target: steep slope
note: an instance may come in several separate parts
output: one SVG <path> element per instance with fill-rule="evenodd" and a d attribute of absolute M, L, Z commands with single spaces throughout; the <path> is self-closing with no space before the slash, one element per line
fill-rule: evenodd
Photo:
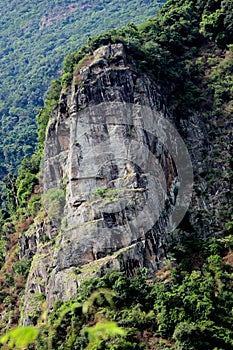
<path fill-rule="evenodd" d="M 158 6 L 157 1 L 90 1 L 85 0 L 79 1 L 68 0 L 58 1 L 20 1 L 16 0 L 9 2 L 0 1 L 1 25 L 1 39 L 0 69 L 1 73 L 0 134 L 0 179 L 8 172 L 15 172 L 23 157 L 31 155 L 35 147 L 36 137 L 35 115 L 43 104 L 43 97 L 52 79 L 59 76 L 61 72 L 63 60 L 67 52 L 76 50 L 91 36 L 105 31 L 113 27 L 121 27 L 131 21 L 139 23 L 156 14 Z"/>
<path fill-rule="evenodd" d="M 113 37 L 122 33 L 113 31 L 108 35 L 97 38 L 90 46 L 89 56 L 86 49 L 83 59 L 74 60 L 67 81 L 67 87 L 61 94 L 58 109 L 48 127 L 45 145 L 43 189 L 54 199 L 63 185 L 66 194 L 64 212 L 61 207 L 58 212 L 50 213 L 53 223 L 50 229 L 53 233 L 55 249 L 46 245 L 45 252 L 40 246 L 36 266 L 32 267 L 26 292 L 25 315 L 31 312 L 30 291 L 37 293 L 43 290 L 49 307 L 57 300 L 65 300 L 75 295 L 82 275 L 75 277 L 73 272 L 76 268 L 104 257 L 113 252 L 123 248 L 128 248 L 125 252 L 119 251 L 120 263 L 109 260 L 107 265 L 117 270 L 124 270 L 130 275 L 135 274 L 140 267 L 147 267 L 151 271 L 156 271 L 169 250 L 169 245 L 173 245 L 184 235 L 192 235 L 204 240 L 211 235 L 221 234 L 225 221 L 218 218 L 219 212 L 230 220 L 230 171 L 220 178 L 216 174 L 229 168 L 231 156 L 231 119 L 217 114 L 214 118 L 212 106 L 205 108 L 207 115 L 203 119 L 203 111 L 192 106 L 192 97 L 198 101 L 202 98 L 191 78 L 188 85 L 182 83 L 182 78 L 190 74 L 181 64 L 195 65 L 204 49 L 208 55 L 209 45 L 194 26 L 190 38 L 179 38 L 183 26 L 182 22 L 171 42 L 166 43 L 170 50 L 167 58 L 174 62 L 180 71 L 176 77 L 172 65 L 165 63 L 166 75 L 156 78 L 150 61 L 144 62 L 144 67 L 139 65 L 149 52 L 155 55 L 157 51 L 149 40 L 145 42 L 145 50 L 135 52 L 135 42 L 128 46 L 127 55 L 122 44 L 105 45 L 92 52 L 95 46 L 105 42 L 114 41 Z M 178 155 L 177 160 L 163 135 L 164 131 L 169 139 L 170 130 L 165 126 L 161 130 L 157 122 L 157 133 L 153 136 L 156 118 L 160 114 L 165 119 L 175 123 L 188 146 L 196 179 L 192 205 L 184 220 L 167 224 L 172 220 L 171 215 L 178 201 L 180 211 L 187 203 L 177 197 L 182 189 L 182 176 L 187 179 L 187 173 L 183 174 L 190 165 L 185 159 L 185 153 L 178 144 L 179 138 L 174 133 L 172 143 Z M 144 25 L 140 31 L 133 26 L 126 29 L 140 41 L 147 35 L 148 26 Z M 21 250 L 22 257 L 30 256 L 30 240 L 34 238 L 34 232 L 32 238 L 28 235 L 22 239 Z M 189 19 L 196 6 L 190 2 L 184 15 Z M 224 154 L 224 159 L 213 159 L 212 154 L 213 150 Z M 52 199 L 45 201 L 45 209 L 55 206 Z M 194 42 L 197 46 L 194 58 L 189 52 Z M 191 20 L 197 26 L 201 12 Z M 219 123 L 212 138 L 212 127 L 215 122 Z M 131 113 L 129 118 L 126 104 L 132 104 Z M 152 174 L 155 179 L 151 186 L 148 174 Z M 182 167 L 178 169 L 178 158 L 183 160 Z M 104 268 L 100 259 L 98 268 L 99 272 Z M 144 146 L 135 148 L 132 141 Z M 182 93 L 186 95 L 184 101 L 179 101 Z M 145 73 L 146 64 L 148 70 L 152 69 L 152 73 Z M 152 28 L 158 24 L 154 21 L 150 24 Z M 178 45 L 179 40 L 183 40 L 183 47 Z M 55 217 L 63 215 L 62 222 Z M 141 55 L 139 63 L 134 59 Z M 189 185 L 191 192 L 192 180 L 191 176 Z M 120 144 L 129 144 L 121 149 Z M 144 107 L 146 111 L 141 111 L 140 106 Z M 152 115 L 146 108 L 153 110 Z M 189 191 L 183 195 L 188 197 Z M 158 84 L 164 84 L 160 89 Z M 33 251 L 38 252 L 35 246 Z"/>
<path fill-rule="evenodd" d="M 10 271 L 9 264 L 28 270 L 26 263 L 32 261 L 23 299 L 22 323 L 35 325 L 41 322 L 41 313 L 55 304 L 55 310 L 50 315 L 48 325 L 38 343 L 38 349 L 46 348 L 47 333 L 54 349 L 81 348 L 87 345 L 87 338 L 83 337 L 82 328 L 97 323 L 103 319 L 117 320 L 122 327 L 129 327 L 137 340 L 129 348 L 140 349 L 139 343 L 145 341 L 148 348 L 219 349 L 232 348 L 232 237 L 232 94 L 232 70 L 233 62 L 231 26 L 232 1 L 216 1 L 213 7 L 209 1 L 167 1 L 157 18 L 137 27 L 130 25 L 121 30 L 114 30 L 90 40 L 87 46 L 67 58 L 62 87 L 56 84 L 59 97 L 52 99 L 55 106 L 49 118 L 49 108 L 41 112 L 39 119 L 39 131 L 41 148 L 44 144 L 43 167 L 40 177 L 43 207 L 38 210 L 38 183 L 34 188 L 35 172 L 35 158 L 25 164 L 16 183 L 17 213 L 13 219 L 20 220 L 20 225 L 13 225 L 12 218 L 7 220 L 3 229 L 9 236 L 16 231 L 20 234 L 20 264 L 15 263 L 16 256 L 10 250 L 2 271 Z M 187 212 L 188 199 L 181 201 L 183 173 L 190 163 L 184 162 L 181 171 L 177 159 L 183 159 L 185 152 L 179 147 L 177 134 L 172 134 L 172 148 L 165 141 L 170 133 L 163 120 L 176 127 L 186 144 L 192 163 L 194 178 L 192 202 Z M 82 318 L 78 305 L 97 287 L 111 288 L 116 292 L 115 309 L 101 307 L 105 303 L 100 299 L 100 308 L 93 304 L 93 312 Z M 120 336 L 110 342 L 105 338 L 96 348 L 126 349 L 129 338 L 122 340 Z M 5 321 L 10 323 L 10 310 L 17 310 L 15 294 L 9 304 L 2 303 Z M 19 287 L 19 281 L 11 282 L 9 277 L 1 280 L 6 299 L 10 282 Z M 126 276 L 140 275 L 140 268 L 148 268 L 145 275 L 151 279 L 146 282 L 145 277 L 129 280 Z M 186 207 L 179 221 L 170 218 L 177 208 L 181 209 Z M 135 334 L 135 326 L 142 331 Z M 192 190 L 192 183 L 188 182 L 188 188 Z M 32 186 L 30 194 L 26 185 Z M 64 300 L 73 299 L 62 305 Z M 91 281 L 84 281 L 91 276 Z"/>
<path fill-rule="evenodd" d="M 66 93 L 62 92 L 57 115 L 49 124 L 46 137 L 43 177 L 43 187 L 46 194 L 45 208 L 55 210 L 50 216 L 55 225 L 49 229 L 53 233 L 55 250 L 52 256 L 53 246 L 46 247 L 44 252 L 43 247 L 37 249 L 37 263 L 31 270 L 25 298 L 29 312 L 35 294 L 44 293 L 50 308 L 56 300 L 65 300 L 77 294 L 78 281 L 82 276 L 75 278 L 76 268 L 102 258 L 116 251 L 121 260 L 110 258 L 107 265 L 117 270 L 124 269 L 130 275 L 134 275 L 139 268 L 148 267 L 152 272 L 158 269 L 160 259 L 164 256 L 165 230 L 170 206 L 175 204 L 175 191 L 177 180 L 177 171 L 159 136 L 158 128 L 160 120 L 156 123 L 156 116 L 159 117 L 164 107 L 160 101 L 158 89 L 150 77 L 139 72 L 137 66 L 132 66 L 127 60 L 123 44 L 113 44 L 99 48 L 78 67 L 76 67 L 73 83 Z M 33 238 L 28 235 L 21 239 L 21 257 L 31 256 L 30 242 Z M 62 187 L 66 190 L 65 207 L 57 212 L 52 197 L 56 201 L 58 194 Z M 106 262 L 99 260 L 99 271 Z M 119 143 L 124 143 L 122 149 Z M 162 168 L 165 176 L 160 172 Z"/>

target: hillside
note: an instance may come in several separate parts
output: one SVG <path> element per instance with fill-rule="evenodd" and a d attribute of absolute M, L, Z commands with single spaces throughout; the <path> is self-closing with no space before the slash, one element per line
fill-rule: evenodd
<path fill-rule="evenodd" d="M 66 56 L 62 78 L 52 82 L 43 108 L 38 115 L 38 148 L 31 158 L 23 161 L 17 178 L 9 177 L 5 183 L 5 199 L 0 218 L 1 237 L 0 244 L 0 308 L 2 315 L 0 322 L 3 348 L 24 348 L 40 350 L 94 349 L 129 350 L 227 350 L 233 348 L 233 297 L 233 216 L 232 186 L 233 180 L 232 144 L 233 72 L 233 36 L 232 28 L 233 4 L 231 0 L 202 1 L 186 0 L 168 0 L 157 16 L 137 26 L 132 23 L 121 29 L 112 29 L 106 33 L 90 38 L 82 48 Z"/>
<path fill-rule="evenodd" d="M 43 103 L 43 98 L 52 79 L 60 75 L 64 58 L 69 51 L 73 51 L 80 47 L 91 35 L 95 35 L 114 27 L 119 28 L 131 21 L 139 23 L 156 14 L 159 3 L 165 2 L 152 0 L 140 1 L 118 1 L 114 0 L 90 1 L 85 0 L 77 1 L 72 0 L 52 1 L 45 0 L 41 1 L 23 1 L 15 0 L 10 2 L 0 1 L 0 11 L 1 15 L 0 22 L 1 29 L 0 46 L 0 80 L 1 84 L 0 101 L 0 179 L 8 172 L 15 172 L 23 157 L 31 154 L 35 148 L 36 138 L 36 130 L 35 117 Z"/>

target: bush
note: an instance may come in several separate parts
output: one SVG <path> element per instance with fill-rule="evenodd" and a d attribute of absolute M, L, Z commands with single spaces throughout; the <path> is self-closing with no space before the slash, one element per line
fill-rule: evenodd
<path fill-rule="evenodd" d="M 18 260 L 20 261 L 14 263 L 13 266 L 14 272 L 19 275 L 22 275 L 27 276 L 29 272 L 32 260 L 33 259 L 21 259 L 23 260 Z"/>
<path fill-rule="evenodd" d="M 65 202 L 65 194 L 64 190 L 57 188 L 50 188 L 42 197 L 42 203 L 50 219 L 61 222 L 60 221 L 63 213 Z"/>

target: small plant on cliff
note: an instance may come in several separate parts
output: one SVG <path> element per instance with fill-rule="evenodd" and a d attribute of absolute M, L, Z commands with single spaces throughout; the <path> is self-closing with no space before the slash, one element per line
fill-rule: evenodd
<path fill-rule="evenodd" d="M 100 189 L 96 189 L 95 194 L 101 197 L 104 197 L 107 192 L 107 188 L 98 188 Z"/>
<path fill-rule="evenodd" d="M 26 259 L 26 258 L 18 261 L 13 264 L 13 269 L 16 274 L 21 275 L 28 275 L 30 268 L 32 260 L 33 259 Z"/>
<path fill-rule="evenodd" d="M 107 198 L 111 201 L 118 197 L 118 190 L 115 188 L 99 188 L 95 190 L 94 194 L 95 196 L 99 196 L 103 198 Z"/>
<path fill-rule="evenodd" d="M 45 209 L 50 219 L 59 220 L 60 220 L 63 213 L 65 202 L 65 194 L 63 189 L 57 188 L 50 188 L 42 197 L 42 202 Z"/>

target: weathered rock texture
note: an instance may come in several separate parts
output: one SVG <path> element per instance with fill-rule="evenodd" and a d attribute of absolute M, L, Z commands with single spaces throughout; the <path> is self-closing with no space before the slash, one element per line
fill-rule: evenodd
<path fill-rule="evenodd" d="M 69 91 L 64 91 L 61 96 L 57 116 L 49 123 L 45 148 L 43 179 L 43 191 L 51 194 L 50 213 L 51 222 L 36 227 L 33 233 L 21 239 L 21 256 L 34 256 L 25 294 L 24 317 L 24 324 L 33 323 L 36 319 L 35 308 L 39 308 L 45 297 L 49 309 L 58 300 L 66 300 L 76 295 L 78 285 L 85 276 L 95 273 L 101 275 L 106 268 L 117 270 L 125 270 L 128 275 L 134 275 L 140 267 L 146 267 L 155 272 L 166 254 L 167 228 L 169 214 L 176 202 L 177 186 L 179 179 L 174 161 L 164 145 L 152 131 L 148 129 L 156 115 L 171 119 L 154 80 L 150 75 L 142 72 L 133 63 L 129 64 L 122 43 L 102 47 L 76 67 L 72 85 Z M 206 171 L 207 163 L 202 162 L 202 152 L 208 143 L 207 128 L 200 116 L 194 116 L 192 121 L 180 121 L 181 130 L 186 132 L 186 140 L 190 147 L 192 158 L 200 180 L 197 186 L 200 193 L 205 191 L 205 183 L 201 179 L 201 172 Z M 206 210 L 206 195 L 200 196 L 193 199 L 193 207 L 200 210 Z M 65 188 L 65 207 L 60 209 L 62 203 L 61 192 Z M 194 215 L 190 220 L 197 224 L 198 216 Z M 58 201 L 53 201 L 57 191 Z"/>
<path fill-rule="evenodd" d="M 57 115 L 49 124 L 45 148 L 43 186 L 43 192 L 51 191 L 51 198 L 55 193 L 65 187 L 66 199 L 63 213 L 58 210 L 58 218 L 55 213 L 52 221 L 57 228 L 37 227 L 33 234 L 21 238 L 21 256 L 29 256 L 35 254 L 25 293 L 24 323 L 31 323 L 37 318 L 33 310 L 37 304 L 38 295 L 43 294 L 50 308 L 56 300 L 65 300 L 75 295 L 79 281 L 89 272 L 102 273 L 103 269 L 110 268 L 119 270 L 124 269 L 131 276 L 141 267 L 147 267 L 153 271 L 157 269 L 162 258 L 165 254 L 164 247 L 165 231 L 169 208 L 175 201 L 174 189 L 177 179 L 176 170 L 171 157 L 162 144 L 143 124 L 147 117 L 153 126 L 153 113 L 146 113 L 148 107 L 152 108 L 154 112 L 163 115 L 163 107 L 157 86 L 149 76 L 138 71 L 133 64 L 129 65 L 122 44 L 116 44 L 102 47 L 76 68 L 71 89 L 62 94 Z M 38 243 L 42 235 L 49 236 L 50 241 L 46 244 Z M 140 106 L 145 106 L 144 116 Z M 81 273 L 76 273 L 81 266 Z M 51 199 L 50 207 L 54 204 Z M 160 215 L 153 216 L 153 212 Z"/>

